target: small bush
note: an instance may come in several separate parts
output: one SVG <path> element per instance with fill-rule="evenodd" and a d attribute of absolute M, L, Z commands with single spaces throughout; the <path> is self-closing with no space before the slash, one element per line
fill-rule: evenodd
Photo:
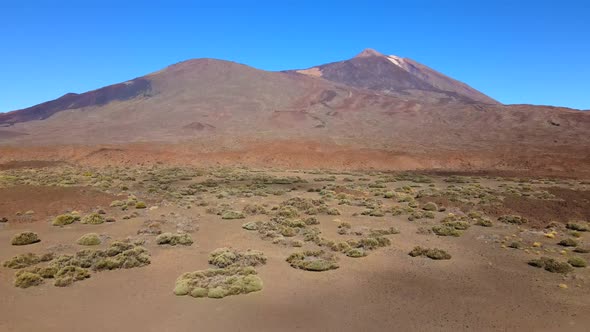
<path fill-rule="evenodd" d="M 52 221 L 52 225 L 57 226 L 62 226 L 74 223 L 75 221 L 79 221 L 80 220 L 80 216 L 72 214 L 64 214 L 58 216 Z"/>
<path fill-rule="evenodd" d="M 587 262 L 584 258 L 580 257 L 571 257 L 568 261 L 568 263 L 574 267 L 581 268 L 585 267 L 587 266 Z"/>
<path fill-rule="evenodd" d="M 211 269 L 185 273 L 177 278 L 174 290 L 174 294 L 180 296 L 189 295 L 196 298 L 207 297 L 217 299 L 232 295 L 244 294 L 259 291 L 263 288 L 262 280 L 256 275 L 256 271 L 251 267 L 230 267 L 221 269 Z"/>
<path fill-rule="evenodd" d="M 83 280 L 87 278 L 90 278 L 90 274 L 88 270 L 80 267 L 74 266 L 65 266 L 59 270 L 54 276 L 55 280 L 54 282 L 54 286 L 61 287 L 65 287 L 71 285 L 73 282 Z"/>
<path fill-rule="evenodd" d="M 252 267 L 266 264 L 267 258 L 262 252 L 254 250 L 248 250 L 244 252 L 239 252 L 236 250 L 228 248 L 219 248 L 210 253 L 208 261 L 210 264 L 216 266 L 220 268 L 225 268 L 231 266 L 236 266 L 243 267 L 250 266 Z"/>
<path fill-rule="evenodd" d="M 457 237 L 461 236 L 462 233 L 458 230 L 452 227 L 441 225 L 436 225 L 432 227 L 432 230 L 436 235 L 441 236 L 452 236 Z"/>
<path fill-rule="evenodd" d="M 516 242 L 511 242 L 508 246 L 509 248 L 518 249 L 522 249 L 523 247 L 522 243 L 518 242 L 514 241 Z"/>
<path fill-rule="evenodd" d="M 569 247 L 574 247 L 578 246 L 578 242 L 574 239 L 570 238 L 562 240 L 558 243 L 560 246 Z"/>
<path fill-rule="evenodd" d="M 256 222 L 247 222 L 242 225 L 242 228 L 250 231 L 254 231 L 259 229 L 259 224 Z"/>
<path fill-rule="evenodd" d="M 367 255 L 366 251 L 362 248 L 350 248 L 349 250 L 345 251 L 346 256 L 354 258 L 358 258 L 367 256 Z"/>
<path fill-rule="evenodd" d="M 173 245 L 171 246 L 182 245 L 189 246 L 193 244 L 193 241 L 191 235 L 187 233 L 162 233 L 156 237 L 156 243 L 159 245 Z"/>
<path fill-rule="evenodd" d="M 135 206 L 136 209 L 145 209 L 147 207 L 145 202 L 140 201 L 136 203 Z"/>
<path fill-rule="evenodd" d="M 84 235 L 77 240 L 77 243 L 80 245 L 89 246 L 100 245 L 101 241 L 99 237 L 96 233 L 89 233 Z"/>
<path fill-rule="evenodd" d="M 520 225 L 527 223 L 529 221 L 525 218 L 520 216 L 512 215 L 505 215 L 498 218 L 498 221 L 505 223 Z"/>
<path fill-rule="evenodd" d="M 445 251 L 440 249 L 435 248 L 429 249 L 431 248 L 423 248 L 419 246 L 416 246 L 409 254 L 410 256 L 415 257 L 422 256 L 427 257 L 434 260 L 446 260 L 451 259 L 451 255 L 449 254 Z"/>
<path fill-rule="evenodd" d="M 41 262 L 49 261 L 53 259 L 53 254 L 51 253 L 45 254 L 40 256 L 36 254 L 32 253 L 26 253 L 24 254 L 20 254 L 4 262 L 3 265 L 5 267 L 15 269 L 19 269 L 35 265 Z"/>
<path fill-rule="evenodd" d="M 322 250 L 318 251 L 306 251 L 294 253 L 289 256 L 286 260 L 292 267 L 309 271 L 325 271 L 339 268 L 338 263 L 337 265 L 335 255 L 329 254 Z"/>
<path fill-rule="evenodd" d="M 276 214 L 278 217 L 291 218 L 295 218 L 299 217 L 299 213 L 295 207 L 287 205 L 288 206 L 283 206 L 278 210 Z"/>
<path fill-rule="evenodd" d="M 223 219 L 244 219 L 245 217 L 243 213 L 238 211 L 227 210 L 222 212 L 221 217 Z"/>
<path fill-rule="evenodd" d="M 542 258 L 532 260 L 527 263 L 530 265 L 539 268 L 544 268 L 546 271 L 554 273 L 567 273 L 573 271 L 573 269 L 568 263 L 556 261 L 556 260 L 551 258 L 545 257 L 540 257 Z"/>
<path fill-rule="evenodd" d="M 26 271 L 22 271 L 22 273 L 18 273 L 14 281 L 14 286 L 21 288 L 26 288 L 39 285 L 43 283 L 43 279 L 39 274 Z"/>
<path fill-rule="evenodd" d="M 438 207 L 434 202 L 427 202 L 422 208 L 423 210 L 428 211 L 438 211 L 439 208 Z"/>
<path fill-rule="evenodd" d="M 245 205 L 242 211 L 244 214 L 249 215 L 256 215 L 267 214 L 267 212 L 265 208 L 264 207 L 257 204 L 248 204 L 246 205 Z"/>
<path fill-rule="evenodd" d="M 584 225 L 583 224 L 570 222 L 566 226 L 566 228 L 572 230 L 582 232 L 586 232 L 590 231 L 590 227 L 588 224 Z"/>
<path fill-rule="evenodd" d="M 35 243 L 40 242 L 40 240 L 37 234 L 33 232 L 23 232 L 14 236 L 11 241 L 11 244 L 14 245 L 20 246 L 21 245 L 27 245 Z"/>
<path fill-rule="evenodd" d="M 97 213 L 92 213 L 82 218 L 81 223 L 84 224 L 101 224 L 105 222 L 105 218 L 101 215 Z"/>
<path fill-rule="evenodd" d="M 493 225 L 492 221 L 490 219 L 484 218 L 482 218 L 475 221 L 475 225 L 485 227 L 492 227 Z"/>
<path fill-rule="evenodd" d="M 339 210 L 336 208 L 330 208 L 325 212 L 329 215 L 339 215 L 341 214 Z"/>

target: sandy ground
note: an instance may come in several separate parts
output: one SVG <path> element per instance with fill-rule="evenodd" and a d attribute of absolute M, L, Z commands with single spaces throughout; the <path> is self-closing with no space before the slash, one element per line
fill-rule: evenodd
<path fill-rule="evenodd" d="M 69 244 L 62 252 L 73 252 L 83 247 L 74 244 L 81 235 L 91 232 L 107 234 L 114 240 L 134 235 L 146 219 L 166 219 L 165 230 L 173 230 L 172 222 L 181 217 L 194 218 L 200 229 L 192 234 L 195 243 L 190 247 L 159 247 L 149 236 L 146 246 L 151 255 L 152 264 L 141 268 L 94 273 L 91 278 L 64 288 L 54 287 L 50 281 L 38 287 L 19 289 L 12 285 L 14 271 L 0 266 L 0 331 L 102 331 L 106 330 L 149 331 L 387 331 L 395 330 L 408 331 L 472 330 L 493 331 L 587 331 L 590 323 L 590 289 L 588 268 L 576 271 L 574 275 L 566 277 L 527 266 L 526 262 L 535 256 L 520 250 L 503 249 L 492 239 L 516 234 L 517 226 L 496 224 L 492 229 L 473 226 L 459 239 L 416 234 L 418 227 L 433 222 L 409 222 L 405 216 L 377 218 L 365 216 L 352 217 L 357 207 L 340 207 L 341 216 L 319 216 L 323 233 L 332 238 L 337 237 L 335 218 L 358 225 L 383 228 L 395 225 L 402 233 L 388 236 L 393 245 L 373 252 L 367 257 L 355 259 L 340 255 L 340 269 L 319 273 L 292 269 L 284 260 L 296 248 L 282 247 L 260 239 L 257 233 L 244 231 L 241 226 L 244 221 L 261 220 L 260 216 L 239 220 L 222 220 L 219 216 L 207 214 L 199 207 L 184 211 L 174 206 L 161 206 L 157 209 L 141 211 L 138 218 L 121 220 L 122 212 L 107 208 L 107 214 L 117 217 L 117 222 L 98 225 L 75 224 L 61 228 L 51 226 L 47 218 L 36 222 L 0 224 L 0 262 L 23 252 L 41 252 L 60 244 Z M 268 264 L 257 269 L 264 283 L 263 291 L 218 300 L 173 296 L 174 280 L 182 273 L 208 268 L 207 256 L 210 251 L 223 246 L 262 250 L 268 257 Z M 440 261 L 410 257 L 407 253 L 416 245 L 443 248 L 454 256 L 450 261 Z M 43 241 L 33 245 L 18 247 L 9 245 L 11 236 L 25 229 L 38 232 Z M 239 206 L 249 202 L 262 202 L 261 198 L 230 198 L 230 204 Z M 534 233 L 525 233 L 531 240 L 556 243 Z M 283 201 L 289 195 L 270 198 L 271 203 Z M 568 289 L 558 288 L 559 283 L 568 284 Z M 0 206 L 0 216 L 8 212 Z M 3 200 L 10 196 L 5 190 Z"/>

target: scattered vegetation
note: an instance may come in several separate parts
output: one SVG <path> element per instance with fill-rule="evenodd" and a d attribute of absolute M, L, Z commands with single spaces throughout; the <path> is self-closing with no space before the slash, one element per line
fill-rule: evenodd
<path fill-rule="evenodd" d="M 100 245 L 102 241 L 98 235 L 99 234 L 93 233 L 89 233 L 82 236 L 77 240 L 77 244 L 87 246 L 91 246 Z"/>
<path fill-rule="evenodd" d="M 43 278 L 39 274 L 26 271 L 18 271 L 22 273 L 17 273 L 16 277 L 14 281 L 14 286 L 21 288 L 26 288 L 39 285 L 43 283 Z"/>
<path fill-rule="evenodd" d="M 180 296 L 189 295 L 196 298 L 207 297 L 217 299 L 232 295 L 245 294 L 262 290 L 263 286 L 262 280 L 258 277 L 255 269 L 251 267 L 230 267 L 221 269 L 210 269 L 185 273 L 178 277 L 174 289 L 174 294 Z"/>
<path fill-rule="evenodd" d="M 339 266 L 336 262 L 336 257 L 332 254 L 330 254 L 322 250 L 316 251 L 306 251 L 294 253 L 289 256 L 286 260 L 292 267 L 299 269 L 310 271 L 325 271 L 333 269 L 337 269 Z"/>
<path fill-rule="evenodd" d="M 156 237 L 156 243 L 159 245 L 169 245 L 173 246 L 180 245 L 189 246 L 193 244 L 193 241 L 191 235 L 187 233 L 162 233 Z"/>
<path fill-rule="evenodd" d="M 37 233 L 27 231 L 18 234 L 13 237 L 11 241 L 11 244 L 16 246 L 33 244 L 39 242 L 40 242 L 40 240 Z"/>
<path fill-rule="evenodd" d="M 590 231 L 590 226 L 587 224 L 578 223 L 570 222 L 571 223 L 567 223 L 566 228 L 572 230 L 582 232 L 586 232 Z"/>
<path fill-rule="evenodd" d="M 520 216 L 514 215 L 505 215 L 498 218 L 498 221 L 505 223 L 520 225 L 527 223 L 529 221 L 525 218 Z"/>
<path fill-rule="evenodd" d="M 577 240 L 571 238 L 567 238 L 567 239 L 562 240 L 558 243 L 560 246 L 569 247 L 574 247 L 578 246 L 578 241 L 575 241 Z"/>
<path fill-rule="evenodd" d="M 45 262 L 49 261 L 53 259 L 53 253 L 44 254 L 40 256 L 36 254 L 32 253 L 23 253 L 25 254 L 20 254 L 4 262 L 3 265 L 5 267 L 15 269 L 19 269 L 24 268 L 35 265 L 41 262 Z"/>
<path fill-rule="evenodd" d="M 245 216 L 242 212 L 236 211 L 228 210 L 222 212 L 221 217 L 223 219 L 244 219 L 245 217 Z"/>
<path fill-rule="evenodd" d="M 83 224 L 101 224 L 105 222 L 105 218 L 101 215 L 97 213 L 92 213 L 83 217 L 80 222 Z"/>
<path fill-rule="evenodd" d="M 568 273 L 573 271 L 573 269 L 568 263 L 564 262 L 560 262 L 554 259 L 546 257 L 542 257 L 538 259 L 529 260 L 528 264 L 535 267 L 544 269 L 547 271 L 554 273 Z"/>
<path fill-rule="evenodd" d="M 75 214 L 63 214 L 58 216 L 52 221 L 52 225 L 57 226 L 61 226 L 68 225 L 80 220 L 80 216 Z"/>
<path fill-rule="evenodd" d="M 423 248 L 419 246 L 417 246 L 411 251 L 410 251 L 409 255 L 413 257 L 424 256 L 434 260 L 447 260 L 451 259 L 451 255 L 449 254 L 445 251 L 441 249 L 433 248 L 432 249 L 428 248 Z"/>
<path fill-rule="evenodd" d="M 585 267 L 587 266 L 587 262 L 584 258 L 575 256 L 577 257 L 571 257 L 568 261 L 568 263 L 574 267 L 581 268 Z"/>
<path fill-rule="evenodd" d="M 249 250 L 242 252 L 229 248 L 218 248 L 209 254 L 209 263 L 219 268 L 225 268 L 231 266 L 237 266 L 244 267 L 249 266 L 253 267 L 266 264 L 267 258 L 262 252 L 255 250 Z"/>

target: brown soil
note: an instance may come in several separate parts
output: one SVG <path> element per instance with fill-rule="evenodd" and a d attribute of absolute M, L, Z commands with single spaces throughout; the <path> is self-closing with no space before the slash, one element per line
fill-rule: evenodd
<path fill-rule="evenodd" d="M 582 220 L 590 220 L 590 191 L 585 191 L 553 187 L 555 188 L 542 188 L 546 190 L 557 197 L 554 199 L 537 199 L 513 195 L 505 197 L 500 204 L 483 206 L 481 210 L 487 214 L 494 217 L 499 217 L 503 215 L 518 215 L 529 219 L 529 226 L 539 228 L 546 227 L 550 222 L 554 221 L 559 222 L 564 224 L 571 221 Z M 470 204 L 452 201 L 445 197 L 438 196 L 434 197 L 430 196 L 426 196 L 418 199 L 422 204 L 429 202 L 433 202 L 440 206 L 457 208 L 464 212 L 470 212 L 473 208 Z"/>
<path fill-rule="evenodd" d="M 504 199 L 502 206 L 491 206 L 483 209 L 485 212 L 494 216 L 499 216 L 509 214 L 519 215 L 525 217 L 531 221 L 531 226 L 540 227 L 544 227 L 548 224 L 553 221 L 564 223 L 571 221 L 584 220 L 590 220 L 590 191 L 582 191 L 563 188 L 549 188 L 548 191 L 556 196 L 556 199 L 544 200 L 515 196 L 509 196 Z"/>
<path fill-rule="evenodd" d="M 26 160 L 21 161 L 12 161 L 0 164 L 0 170 L 20 169 L 27 168 L 35 169 L 40 168 L 48 167 L 57 166 L 65 164 L 64 162 L 58 161 L 36 160 Z"/>
<path fill-rule="evenodd" d="M 25 222 L 44 221 L 51 217 L 73 210 L 84 212 L 99 206 L 108 206 L 116 197 L 93 189 L 82 187 L 47 187 L 25 186 L 18 186 L 16 187 L 0 188 L 0 218 L 5 217 L 11 222 Z M 36 212 L 32 215 L 15 216 L 17 212 L 25 213 L 30 210 Z"/>

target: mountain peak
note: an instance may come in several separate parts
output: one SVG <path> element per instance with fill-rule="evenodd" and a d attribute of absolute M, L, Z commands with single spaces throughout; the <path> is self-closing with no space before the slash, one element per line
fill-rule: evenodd
<path fill-rule="evenodd" d="M 356 54 L 355 58 L 370 57 L 377 56 L 381 57 L 384 56 L 383 54 L 373 49 L 367 48 L 357 55 Z"/>

